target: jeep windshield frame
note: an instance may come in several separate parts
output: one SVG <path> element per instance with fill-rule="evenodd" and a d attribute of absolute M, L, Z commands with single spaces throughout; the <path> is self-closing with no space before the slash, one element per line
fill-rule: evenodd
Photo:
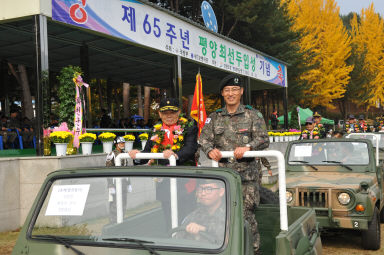
<path fill-rule="evenodd" d="M 370 141 L 366 139 L 347 139 L 330 139 L 308 140 L 303 140 L 291 142 L 290 143 L 285 155 L 287 171 L 313 171 L 320 172 L 324 171 L 351 172 L 366 172 L 367 170 L 372 171 L 371 166 L 374 161 L 373 147 Z M 317 169 L 313 169 L 314 165 Z"/>
<path fill-rule="evenodd" d="M 231 213 L 231 190 L 229 182 L 223 175 L 207 174 L 202 176 L 191 170 L 187 173 L 173 169 L 167 173 L 152 170 L 160 167 L 129 167 L 128 171 L 105 168 L 108 172 L 95 171 L 86 174 L 77 172 L 63 175 L 58 174 L 47 180 L 37 202 L 28 225 L 27 239 L 44 241 L 48 240 L 40 236 L 45 235 L 55 235 L 66 238 L 73 245 L 109 247 L 119 247 L 137 249 L 142 249 L 142 245 L 135 242 L 116 241 L 122 238 L 138 239 L 152 250 L 186 251 L 218 253 L 226 248 L 229 232 L 229 221 Z M 158 230 L 164 235 L 149 238 L 149 232 L 153 233 L 153 229 L 145 232 L 145 227 L 138 227 L 134 229 L 144 231 L 144 236 L 129 235 L 118 231 L 113 233 L 113 229 L 119 229 L 116 222 L 110 223 L 108 219 L 109 215 L 106 202 L 110 199 L 111 191 L 108 187 L 107 179 L 118 178 L 135 180 L 136 184 L 131 183 L 133 193 L 128 193 L 127 197 L 131 196 L 134 202 L 141 201 L 141 205 L 131 209 L 137 213 L 133 215 L 125 212 L 124 224 L 130 223 L 126 218 L 130 216 L 133 224 L 145 224 L 153 218 L 144 214 L 154 211 L 163 211 L 162 203 L 157 197 L 157 181 L 161 178 L 164 182 L 175 178 L 180 182 L 180 188 L 184 188 L 181 183 L 187 184 L 189 180 L 196 180 L 195 189 L 199 183 L 214 181 L 221 183 L 225 191 L 222 199 L 223 203 L 221 207 L 224 212 L 223 221 L 224 228 L 219 241 L 213 244 L 211 243 L 170 236 L 164 237 L 169 231 Z M 56 202 L 64 199 L 58 195 L 58 186 L 62 188 L 86 188 L 88 192 L 80 191 L 87 193 L 85 201 L 81 202 L 81 195 L 76 198 L 72 198 L 73 202 L 84 203 L 83 215 L 51 215 L 58 212 L 57 208 L 48 212 L 50 201 Z M 152 194 L 152 208 L 146 207 L 145 203 L 138 197 L 132 197 L 136 190 L 140 187 L 139 182 L 149 182 Z M 101 217 L 89 218 L 86 213 L 92 211 L 99 214 L 101 209 L 105 211 Z M 96 204 L 101 203 L 100 210 L 91 210 L 87 204 L 89 200 Z M 189 206 L 188 202 L 180 197 L 178 210 Z M 91 195 L 100 193 L 101 189 L 102 203 Z M 59 223 L 60 231 L 53 230 L 49 224 L 56 224 Z M 101 186 L 91 186 L 98 182 L 104 182 Z M 138 168 L 145 168 L 146 172 L 138 170 Z M 182 218 L 179 218 L 179 224 L 182 225 Z M 189 215 L 184 211 L 184 217 Z M 209 192 L 216 192 L 214 188 Z M 136 223 L 132 220 L 136 216 Z M 127 198 L 127 204 L 131 201 Z M 163 215 L 171 216 L 163 212 Z M 53 219 L 47 219 L 48 215 Z M 137 220 L 141 216 L 143 220 Z M 192 194 L 194 200 L 197 198 Z M 56 193 L 55 197 L 51 196 Z M 179 169 L 184 167 L 176 167 Z M 141 212 L 139 216 L 137 212 Z"/>

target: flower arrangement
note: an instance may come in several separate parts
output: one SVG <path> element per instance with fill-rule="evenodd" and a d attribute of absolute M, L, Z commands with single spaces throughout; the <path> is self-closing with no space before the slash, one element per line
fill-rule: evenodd
<path fill-rule="evenodd" d="M 142 141 L 147 141 L 148 139 L 148 133 L 143 133 L 139 135 L 139 139 Z"/>
<path fill-rule="evenodd" d="M 126 141 L 135 141 L 135 136 L 131 134 L 128 134 L 123 137 Z"/>
<path fill-rule="evenodd" d="M 71 133 L 67 131 L 55 131 L 50 134 L 50 138 L 51 142 L 56 143 L 69 143 L 70 141 L 73 137 L 72 133 Z"/>
<path fill-rule="evenodd" d="M 161 123 L 157 124 L 154 126 L 153 135 L 150 140 L 154 142 L 154 145 L 151 150 L 151 152 L 155 153 L 164 151 L 165 150 L 170 149 L 173 151 L 179 151 L 184 144 L 184 139 L 185 135 L 186 127 L 189 127 L 193 125 L 193 122 L 188 122 L 187 118 L 180 117 L 177 123 L 174 127 L 174 129 L 172 133 L 173 135 L 173 144 L 164 145 L 163 142 L 165 134 L 165 130 L 163 128 Z"/>
<path fill-rule="evenodd" d="M 101 133 L 98 137 L 98 139 L 99 139 L 103 142 L 110 142 L 114 140 L 116 136 L 115 134 L 108 132 L 103 132 L 105 133 Z"/>
<path fill-rule="evenodd" d="M 94 142 L 96 139 L 96 134 L 90 133 L 85 133 L 81 135 L 80 134 L 79 139 L 80 143 L 83 142 Z"/>

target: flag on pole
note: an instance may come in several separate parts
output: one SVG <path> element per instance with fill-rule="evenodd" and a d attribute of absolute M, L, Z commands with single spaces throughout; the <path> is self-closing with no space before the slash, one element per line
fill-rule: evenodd
<path fill-rule="evenodd" d="M 202 85 L 202 81 L 201 77 L 200 72 L 196 75 L 196 84 L 193 99 L 191 110 L 191 114 L 190 112 L 191 117 L 197 121 L 198 125 L 199 132 L 198 133 L 199 136 L 207 118 L 205 108 L 203 97 Z"/>

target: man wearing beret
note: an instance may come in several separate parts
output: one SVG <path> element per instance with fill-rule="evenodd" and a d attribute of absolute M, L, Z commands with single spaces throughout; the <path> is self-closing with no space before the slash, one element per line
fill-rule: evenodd
<path fill-rule="evenodd" d="M 326 138 L 327 131 L 324 126 L 325 125 L 321 124 L 322 117 L 320 113 L 317 110 L 315 113 L 314 111 L 313 117 L 314 127 L 318 129 L 319 133 L 319 138 L 321 139 Z"/>
<path fill-rule="evenodd" d="M 224 78 L 221 83 L 220 90 L 226 104 L 224 108 L 218 110 L 210 114 L 201 133 L 198 143 L 204 153 L 211 159 L 219 162 L 219 166 L 224 167 L 229 167 L 239 172 L 242 179 L 242 186 L 244 205 L 244 216 L 250 224 L 254 238 L 254 250 L 258 250 L 260 241 L 254 211 L 260 200 L 259 193 L 259 172 L 261 169 L 260 163 L 253 158 L 243 158 L 244 152 L 252 150 L 261 150 L 266 149 L 269 145 L 269 140 L 264 119 L 261 113 L 250 106 L 246 106 L 241 103 L 241 98 L 244 91 L 241 78 L 237 75 L 231 74 Z M 222 157 L 221 151 L 234 151 L 234 158 L 224 159 Z"/>

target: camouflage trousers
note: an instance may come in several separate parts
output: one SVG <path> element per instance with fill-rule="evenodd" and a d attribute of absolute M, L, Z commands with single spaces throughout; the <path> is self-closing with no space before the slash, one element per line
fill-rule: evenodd
<path fill-rule="evenodd" d="M 255 217 L 255 209 L 259 204 L 260 200 L 259 191 L 259 185 L 257 180 L 253 181 L 243 181 L 242 185 L 242 189 L 244 209 L 243 214 L 244 212 L 244 218 L 248 221 L 250 225 L 251 231 L 253 234 L 253 243 L 254 249 L 256 252 L 259 248 L 260 242 L 260 236 L 258 230 L 258 224 Z"/>

